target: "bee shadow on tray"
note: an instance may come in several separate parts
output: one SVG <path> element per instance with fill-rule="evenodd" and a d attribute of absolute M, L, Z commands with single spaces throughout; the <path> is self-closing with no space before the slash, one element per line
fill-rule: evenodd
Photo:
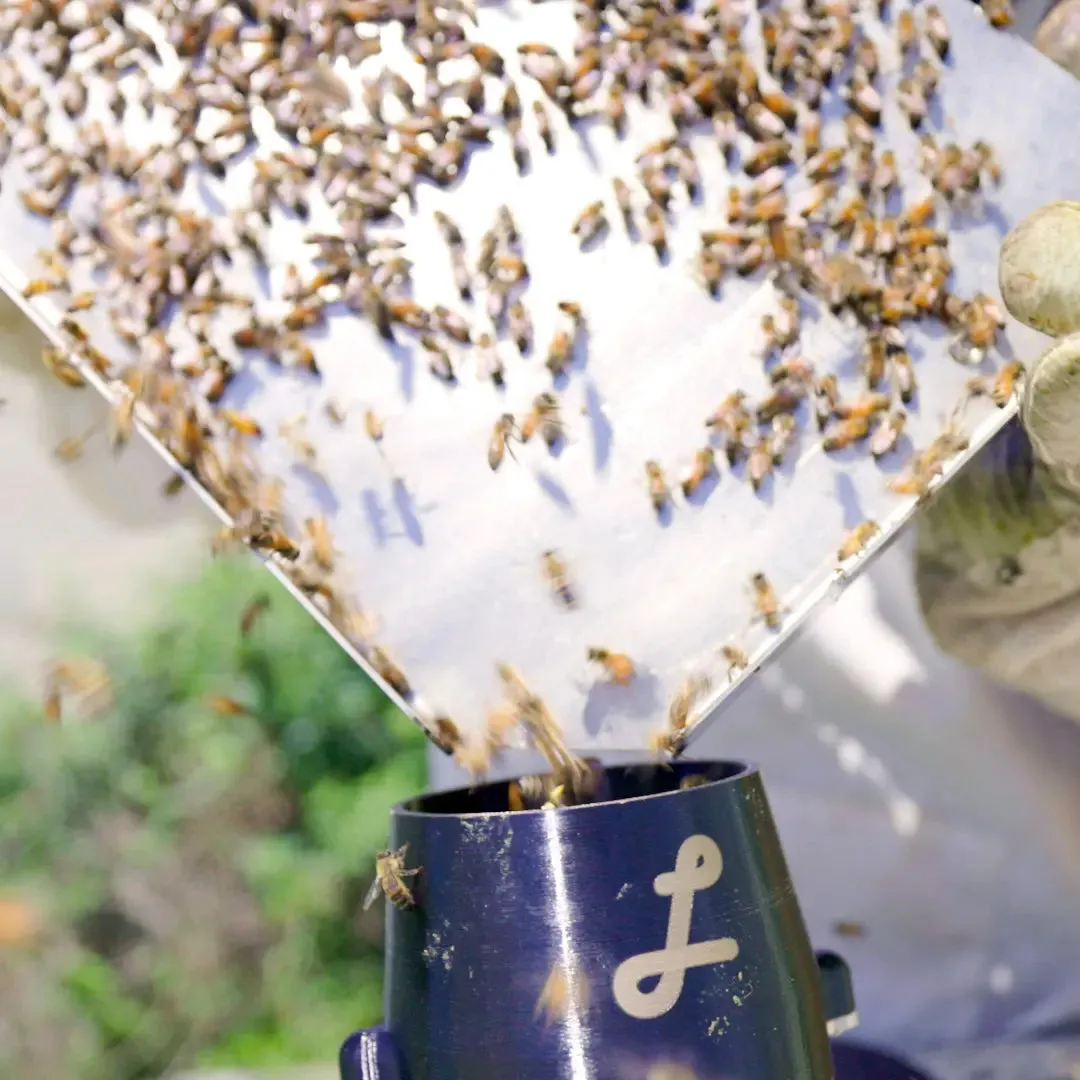
<path fill-rule="evenodd" d="M 843 523 L 845 530 L 854 528 L 866 519 L 867 515 L 862 509 L 859 495 L 854 482 L 849 474 L 841 472 L 836 474 L 835 483 L 837 501 L 840 505 L 843 513 Z"/>
<path fill-rule="evenodd" d="M 211 217 L 223 218 L 227 215 L 228 211 L 225 205 L 213 190 L 208 182 L 208 174 L 204 171 L 199 171 L 197 176 L 196 185 L 197 194 Z"/>
<path fill-rule="evenodd" d="M 292 473 L 302 481 L 317 504 L 320 512 L 329 515 L 335 514 L 339 507 L 339 502 L 328 482 L 321 474 L 302 463 L 296 463 L 291 466 Z"/>
<path fill-rule="evenodd" d="M 377 547 L 384 547 L 389 539 L 389 534 L 386 526 L 387 514 L 376 492 L 370 488 L 365 488 L 361 494 L 361 505 Z"/>
<path fill-rule="evenodd" d="M 392 499 L 406 537 L 416 546 L 424 546 L 424 532 L 417 512 L 418 508 L 404 480 L 399 477 L 394 477 L 392 481 Z"/>
<path fill-rule="evenodd" d="M 583 117 L 575 117 L 570 126 L 570 131 L 577 139 L 583 154 L 593 171 L 600 171 L 600 160 L 593 142 L 593 130 L 603 122 L 602 118 L 598 116 L 585 116 Z"/>
<path fill-rule="evenodd" d="M 533 474 L 538 485 L 545 495 L 550 499 L 562 510 L 573 517 L 574 511 L 573 503 L 565 488 L 551 475 L 541 470 L 535 470 Z"/>
<path fill-rule="evenodd" d="M 894 447 L 885 453 L 874 457 L 875 466 L 884 474 L 895 474 L 900 472 L 911 458 L 914 452 L 914 445 L 910 437 L 906 433 L 900 435 Z"/>
<path fill-rule="evenodd" d="M 660 681 L 653 673 L 639 666 L 630 685 L 624 686 L 602 678 L 588 687 L 583 714 L 584 727 L 590 736 L 597 736 L 609 725 L 606 721 L 613 716 L 643 718 L 656 716 L 661 704 Z"/>
<path fill-rule="evenodd" d="M 686 501 L 689 505 L 697 507 L 704 506 L 713 492 L 718 487 L 720 480 L 719 469 L 715 468 L 704 475 L 689 491 L 684 487 L 683 492 Z"/>
<path fill-rule="evenodd" d="M 589 381 L 585 385 L 585 411 L 590 425 L 594 470 L 600 472 L 605 470 L 609 461 L 613 431 L 612 427 L 604 411 L 603 403 L 598 390 L 593 382 Z"/>

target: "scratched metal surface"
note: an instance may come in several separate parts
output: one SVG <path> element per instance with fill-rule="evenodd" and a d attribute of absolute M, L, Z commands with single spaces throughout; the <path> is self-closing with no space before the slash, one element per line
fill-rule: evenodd
<path fill-rule="evenodd" d="M 599 248 L 581 253 L 569 233 L 570 222 L 589 200 L 610 196 L 610 176 L 629 176 L 638 150 L 665 130 L 656 116 L 640 113 L 623 143 L 600 124 L 558 131 L 559 152 L 549 159 L 532 132 L 532 170 L 518 178 L 499 131 L 494 149 L 473 155 L 466 178 L 452 191 L 421 184 L 416 214 L 406 212 L 399 235 L 407 238 L 418 301 L 460 308 L 430 212 L 441 207 L 460 223 L 472 256 L 499 200 L 508 202 L 520 225 L 532 280 L 524 297 L 535 319 L 538 353 L 522 360 L 508 351 L 505 394 L 464 366 L 459 386 L 449 389 L 430 376 L 420 348 L 386 348 L 366 322 L 344 314 L 315 340 L 322 378 L 280 372 L 251 360 L 223 402 L 252 412 L 267 434 L 256 449 L 261 466 L 286 480 L 286 509 L 294 521 L 325 512 L 357 600 L 379 619 L 378 641 L 407 673 L 418 697 L 406 708 L 423 722 L 445 711 L 465 730 L 478 730 L 498 695 L 493 661 L 511 662 L 547 702 L 577 749 L 640 749 L 689 671 L 708 670 L 716 677 L 705 717 L 734 689 L 715 653 L 719 644 L 736 641 L 752 654 L 747 678 L 816 607 L 842 589 L 834 554 L 844 530 L 870 516 L 884 527 L 868 558 L 915 512 L 913 504 L 885 487 L 906 453 L 878 465 L 864 451 L 825 456 L 805 426 L 798 456 L 758 495 L 726 466 L 705 499 L 678 502 L 669 522 L 659 524 L 646 496 L 642 463 L 655 457 L 674 478 L 705 440 L 704 418 L 729 391 L 742 386 L 753 398 L 765 393 L 759 320 L 776 300 L 769 284 L 734 279 L 715 302 L 692 280 L 689 265 L 700 227 L 722 225 L 727 178 L 710 134 L 693 136 L 706 181 L 703 206 L 677 205 L 670 266 L 660 267 L 648 245 L 630 242 L 616 223 Z M 953 57 L 940 91 L 940 131 L 965 145 L 980 137 L 992 141 L 1004 166 L 1004 180 L 981 214 L 953 222 L 951 240 L 960 294 L 996 292 L 996 251 L 1007 228 L 1044 201 L 1075 195 L 1080 143 L 1068 137 L 1080 112 L 1080 85 L 1015 37 L 991 30 L 965 0 L 943 3 L 953 29 Z M 485 452 L 494 419 L 507 409 L 519 415 L 551 380 L 542 363 L 557 301 L 579 300 L 589 321 L 587 346 L 561 395 L 568 440 L 557 456 L 534 441 L 492 475 Z M 5 223 L 0 283 L 54 339 L 60 311 L 48 297 L 24 302 L 18 293 L 37 268 L 35 252 L 48 244 L 48 227 L 24 213 L 16 193 L 23 185 L 17 161 L 5 167 L 0 188 L 0 217 Z M 971 371 L 949 359 L 945 337 L 916 331 L 911 342 L 921 389 L 902 447 L 925 446 L 952 410 Z M 574 29 L 568 3 L 554 2 L 481 8 L 476 38 L 498 46 L 513 69 L 515 44 L 532 39 L 569 47 Z M 805 317 L 802 349 L 820 371 L 834 369 L 849 392 L 857 386 L 860 337 L 836 318 Z M 309 227 L 275 212 L 270 248 L 272 287 L 290 261 L 304 266 L 303 232 L 334 225 L 328 209 L 316 201 Z M 182 201 L 218 214 L 244 200 L 253 168 L 250 158 L 223 180 L 191 175 Z M 907 202 L 929 190 L 915 171 L 916 138 L 888 102 L 882 140 L 897 149 Z M 781 633 L 753 624 L 748 579 L 758 570 L 768 573 L 789 612 Z M 584 657 L 590 644 L 630 654 L 640 674 L 627 689 L 597 682 Z M 540 575 L 539 553 L 552 547 L 563 553 L 581 598 L 575 611 L 561 610 Z M 319 455 L 321 478 L 299 467 L 276 429 L 302 411 Z M 974 451 L 1012 414 L 975 402 L 966 413 Z M 386 421 L 385 460 L 363 435 L 362 414 L 370 406 Z M 891 86 L 897 62 L 890 35 L 871 24 Z M 1007 349 L 1027 356 L 1038 347 L 1036 336 L 1010 324 Z M 346 424 L 333 427 L 321 409 L 328 400 L 346 407 Z M 102 319 L 83 318 L 107 352 L 112 347 Z M 263 313 L 285 310 L 268 296 L 258 302 Z M 526 109 L 536 87 L 520 78 Z M 361 663 L 362 651 L 332 630 Z"/>

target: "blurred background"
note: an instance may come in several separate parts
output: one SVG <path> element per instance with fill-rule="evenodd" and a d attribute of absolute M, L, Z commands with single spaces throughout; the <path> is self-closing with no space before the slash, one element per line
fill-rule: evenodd
<path fill-rule="evenodd" d="M 54 1080 L 139 1080 L 169 1076 L 262 1076 L 317 1080 L 336 1075 L 334 1056 L 344 1034 L 381 1016 L 381 905 L 361 911 L 391 804 L 424 787 L 424 739 L 251 558 L 209 558 L 214 522 L 196 498 L 162 493 L 170 472 L 139 442 L 115 460 L 103 436 L 104 408 L 92 390 L 67 390 L 44 372 L 37 333 L 7 299 L 0 301 L 0 488 L 8 498 L 0 540 L 0 893 L 0 1076 Z M 86 659 L 103 663 L 110 685 L 63 702 L 63 723 L 47 722 L 46 672 L 55 661 L 86 667 Z"/>

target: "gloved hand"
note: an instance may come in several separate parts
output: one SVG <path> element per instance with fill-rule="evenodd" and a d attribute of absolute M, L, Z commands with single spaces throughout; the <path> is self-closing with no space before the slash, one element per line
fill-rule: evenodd
<path fill-rule="evenodd" d="M 927 510 L 919 525 L 916 584 L 928 626 L 942 648 L 1001 682 L 1022 690 L 1060 713 L 1080 721 L 1080 332 L 1080 202 L 1046 205 L 1019 224 L 1004 241 L 999 260 L 999 282 L 1006 307 L 1020 322 L 1059 339 L 1028 367 L 1019 421 L 1009 424 Z M 1033 39 L 1037 49 L 1080 78 L 1080 0 L 1062 0 L 1044 19 Z"/>
<path fill-rule="evenodd" d="M 1047 204 L 1024 220 L 1006 237 L 999 258 L 999 282 L 1005 306 L 1017 320 L 1058 340 L 1028 366 L 1019 421 L 1012 421 L 922 515 L 918 539 L 917 588 L 930 630 L 944 650 L 1046 703 L 1055 710 L 1080 721 L 1080 262 L 1080 201 Z"/>

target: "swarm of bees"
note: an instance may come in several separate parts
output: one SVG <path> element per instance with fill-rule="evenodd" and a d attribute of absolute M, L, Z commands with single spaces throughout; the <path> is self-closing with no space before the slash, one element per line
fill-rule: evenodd
<path fill-rule="evenodd" d="M 1002 175 L 991 144 L 945 142 L 927 128 L 951 45 L 948 23 L 936 4 L 898 10 L 891 27 L 902 66 L 894 100 L 919 140 L 919 167 L 933 193 L 914 201 L 905 195 L 895 153 L 876 144 L 883 111 L 882 57 L 850 0 L 761 10 L 764 72 L 745 48 L 743 15 L 723 4 L 661 12 L 651 0 L 600 0 L 576 8 L 577 39 L 570 57 L 541 41 L 520 44 L 514 63 L 477 38 L 476 11 L 464 0 L 433 6 L 402 0 L 302 5 L 300 0 L 271 0 L 260 8 L 225 0 L 213 17 L 159 0 L 147 5 L 181 62 L 175 86 L 158 85 L 162 59 L 155 39 L 128 23 L 117 0 L 80 7 L 36 0 L 0 15 L 0 42 L 30 41 L 31 65 L 0 57 L 0 163 L 16 155 L 30 181 L 19 195 L 27 212 L 51 223 L 52 243 L 23 296 L 63 298 L 59 341 L 41 354 L 46 368 L 66 386 L 107 383 L 114 402 L 107 438 L 119 450 L 138 421 L 171 453 L 177 472 L 202 484 L 233 520 L 215 539 L 215 550 L 241 543 L 274 561 L 359 649 L 394 693 L 412 700 L 410 680 L 375 638 L 375 621 L 348 601 L 330 525 L 323 517 L 291 522 L 282 508 L 282 484 L 257 470 L 253 446 L 278 438 L 302 467 L 318 475 L 321 452 L 299 416 L 272 431 L 229 400 L 235 377 L 257 359 L 298 379 L 322 377 L 312 340 L 340 310 L 368 322 L 389 347 L 412 341 L 447 395 L 473 375 L 502 391 L 535 346 L 524 239 L 509 208 L 500 205 L 476 245 L 442 208 L 431 215 L 456 301 L 425 306 L 413 296 L 412 259 L 392 227 L 422 180 L 448 190 L 501 125 L 516 169 L 527 171 L 535 137 L 548 155 L 558 151 L 557 129 L 599 117 L 620 139 L 632 136 L 626 103 L 633 97 L 668 115 L 671 131 L 638 151 L 632 175 L 616 177 L 567 224 L 583 250 L 603 245 L 615 224 L 667 262 L 670 230 L 681 201 L 700 201 L 705 183 L 689 135 L 710 131 L 731 170 L 723 221 L 700 233 L 692 274 L 715 297 L 731 276 L 770 275 L 777 303 L 761 320 L 763 396 L 734 389 L 704 418 L 705 433 L 689 464 L 645 460 L 642 487 L 657 517 L 710 492 L 724 462 L 760 493 L 805 437 L 801 417 L 812 414 L 823 451 L 897 455 L 919 389 L 908 338 L 912 323 L 934 319 L 953 336 L 949 352 L 961 364 L 980 365 L 997 343 L 1005 318 L 994 298 L 954 294 L 949 240 L 938 209 L 976 207 Z M 512 668 L 499 666 L 507 701 L 478 740 L 465 740 L 449 717 L 427 717 L 433 736 L 479 776 L 517 725 L 546 753 L 558 780 L 543 805 L 581 799 L 590 771 L 567 750 L 554 719 Z M 552 336 L 538 347 L 553 384 L 518 412 L 493 409 L 486 461 L 494 473 L 526 443 L 556 451 L 568 432 L 561 390 L 584 358 L 586 311 L 571 298 L 558 303 Z M 863 389 L 847 394 L 799 348 L 808 299 L 859 327 Z M 254 148 L 254 173 L 247 202 L 224 219 L 181 208 L 178 197 L 193 172 L 220 179 Z M 359 121 L 351 89 L 331 71 L 337 59 L 355 65 L 380 53 L 379 27 L 394 22 L 423 74 L 423 90 L 388 68 L 364 81 Z M 313 189 L 331 209 L 337 228 L 305 234 L 314 270 L 271 266 L 267 230 L 280 212 L 309 222 Z M 888 485 L 898 495 L 924 497 L 967 442 L 958 414 Z M 677 693 L 654 748 L 676 753 L 712 679 L 696 674 Z M 280 275 L 278 316 L 228 284 L 228 270 L 239 258 Z M 540 554 L 541 580 L 559 608 L 577 608 L 580 592 L 563 555 L 551 549 Z M 136 150 L 122 135 L 126 115 L 169 110 L 178 135 Z M 786 610 L 765 573 L 750 581 L 750 617 L 778 631 Z M 1024 377 L 1021 365 L 968 381 L 968 394 L 1008 405 Z M 615 685 L 632 684 L 636 664 L 622 653 L 587 645 L 585 659 Z M 378 880 L 391 901 L 409 897 L 402 851 L 381 853 Z M 127 354 L 105 356 L 76 315 L 103 317 Z M 881 529 L 867 521 L 839 541 L 838 562 L 852 560 L 874 542 Z M 367 408 L 363 432 L 389 466 L 394 451 L 381 416 Z M 288 147 L 270 151 L 257 145 L 255 111 L 267 112 Z M 825 140 L 820 107 L 827 99 L 845 108 L 840 141 Z M 750 665 L 742 646 L 730 642 L 716 653 L 731 679 Z M 996 28 L 1013 22 L 1009 0 L 981 0 L 983 13 Z M 90 84 L 103 91 L 108 117 L 89 115 Z M 76 436 L 56 450 L 66 460 L 79 456 L 86 436 Z M 72 203 L 89 192 L 97 217 L 72 212 Z M 51 137 L 57 117 L 73 130 L 67 142 Z M 329 400 L 325 415 L 343 427 L 349 417 Z M 244 617 L 249 633 L 263 608 L 255 604 Z M 108 283 L 83 286 L 80 268 Z"/>

